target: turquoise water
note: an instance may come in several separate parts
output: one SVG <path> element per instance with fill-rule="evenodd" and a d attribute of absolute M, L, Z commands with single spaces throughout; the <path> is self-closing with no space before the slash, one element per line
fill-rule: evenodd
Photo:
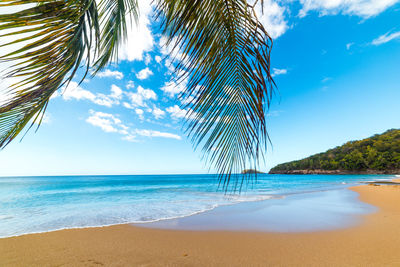
<path fill-rule="evenodd" d="M 244 187 L 241 194 L 227 194 L 222 190 L 218 188 L 218 181 L 216 175 L 136 175 L 132 176 L 65 176 L 43 177 L 0 177 L 0 237 L 4 237 L 69 228 L 91 227 L 127 223 L 134 223 L 153 222 L 168 219 L 185 217 L 214 209 L 218 207 L 247 202 L 263 201 L 273 203 L 273 199 L 289 198 L 295 194 L 299 199 L 306 193 L 337 190 L 366 181 L 391 179 L 393 176 L 375 175 L 258 175 L 257 181 Z M 344 196 L 342 201 L 348 201 L 348 197 Z"/>

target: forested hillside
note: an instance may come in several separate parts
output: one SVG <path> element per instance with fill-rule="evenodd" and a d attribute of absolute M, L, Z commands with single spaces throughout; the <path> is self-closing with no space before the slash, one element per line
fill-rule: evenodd
<path fill-rule="evenodd" d="M 366 173 L 400 173 L 400 130 L 396 129 L 392 129 L 385 132 L 385 133 L 372 136 L 372 137 L 357 141 L 351 141 L 322 153 L 317 154 L 304 159 L 281 164 L 271 169 L 270 173 L 351 173 L 355 172 Z"/>

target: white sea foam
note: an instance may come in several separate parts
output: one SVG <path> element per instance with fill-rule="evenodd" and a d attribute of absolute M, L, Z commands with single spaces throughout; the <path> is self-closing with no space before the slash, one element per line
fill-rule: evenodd
<path fill-rule="evenodd" d="M 74 228 L 98 227 L 111 225 L 131 223 L 144 223 L 190 216 L 215 209 L 222 206 L 233 205 L 244 202 L 267 201 L 273 198 L 280 198 L 286 195 L 327 190 L 351 185 L 361 181 L 360 177 L 349 176 L 347 180 L 341 176 L 337 178 L 333 176 L 302 176 L 294 180 L 287 176 L 267 176 L 263 178 L 259 177 L 256 186 L 248 189 L 239 194 L 227 194 L 223 191 L 217 191 L 217 178 L 210 175 L 182 175 L 180 176 L 158 176 L 78 177 L 63 177 L 1 178 L 0 183 L 0 237 L 4 237 Z"/>

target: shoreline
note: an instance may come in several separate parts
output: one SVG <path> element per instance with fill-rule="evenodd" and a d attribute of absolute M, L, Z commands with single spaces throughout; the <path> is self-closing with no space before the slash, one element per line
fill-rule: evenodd
<path fill-rule="evenodd" d="M 359 224 L 361 220 L 362 215 L 371 213 L 376 211 L 375 207 L 362 202 L 358 199 L 358 195 L 347 187 L 327 190 L 322 190 L 289 194 L 279 198 L 273 198 L 263 201 L 246 202 L 230 205 L 220 206 L 212 210 L 190 216 L 147 223 L 135 223 L 133 226 L 156 229 L 164 229 L 198 231 L 229 231 L 271 233 L 269 232 L 284 233 L 299 233 L 308 232 L 327 231 L 347 228 Z"/>
<path fill-rule="evenodd" d="M 267 174 L 277 174 L 298 175 L 313 175 L 311 174 L 320 175 L 392 175 L 399 176 L 400 174 L 400 170 L 396 169 L 392 170 L 378 171 L 380 170 L 369 170 L 357 171 L 337 170 L 333 170 L 313 169 L 299 169 L 295 170 L 277 170 L 271 171 Z"/>
<path fill-rule="evenodd" d="M 400 200 L 400 185 L 360 185 L 349 189 L 358 193 L 361 201 L 376 206 L 379 210 L 374 213 L 361 216 L 363 220 L 360 225 L 338 230 L 298 233 L 207 231 L 162 230 L 136 227 L 129 225 L 118 225 L 102 227 L 63 230 L 38 234 L 29 234 L 21 236 L 0 239 L 0 265 L 5 266 L 25 266 L 60 265 L 64 264 L 77 266 L 88 265 L 146 265 L 150 266 L 171 265 L 219 266 L 262 265 L 302 265 L 313 266 L 336 265 L 360 265 L 377 266 L 400 265 L 400 257 L 397 252 L 400 245 L 400 208 L 397 204 Z"/>
<path fill-rule="evenodd" d="M 198 211 L 188 214 L 180 216 L 168 218 L 161 218 L 143 222 L 144 221 L 138 221 L 115 223 L 100 225 L 92 225 L 82 226 L 64 227 L 42 231 L 24 233 L 6 236 L 0 236 L 0 240 L 15 237 L 17 237 L 35 234 L 43 234 L 66 230 L 98 228 L 103 228 L 112 226 L 129 225 L 154 229 L 165 229 L 186 230 L 184 229 L 166 227 L 157 227 L 158 224 L 162 225 L 166 222 L 190 218 L 194 216 L 202 216 L 214 211 L 221 209 L 243 205 L 250 205 L 253 203 L 262 203 L 266 201 L 270 202 L 271 201 L 289 198 L 297 196 L 304 196 L 321 193 L 343 190 L 349 190 L 353 186 L 357 186 L 360 184 L 364 184 L 376 181 L 377 183 L 381 180 L 369 180 L 371 181 L 358 182 L 358 184 L 346 184 L 346 186 L 342 188 L 319 189 L 317 190 L 293 192 L 282 195 L 266 195 L 260 198 L 229 203 L 214 206 L 214 207 Z M 232 231 L 269 232 L 286 232 L 288 231 L 255 230 L 240 230 L 236 229 Z M 349 227 L 344 225 L 338 227 L 334 227 L 331 229 L 339 229 Z M 392 181 L 397 178 L 386 178 L 382 181 Z M 306 231 L 289 231 L 292 232 L 313 232 L 311 229 Z M 348 216 L 359 217 L 359 214 L 353 214 Z M 208 229 L 212 231 L 218 230 L 223 231 L 222 229 Z M 197 229 L 189 229 L 195 231 L 200 231 Z M 230 231 L 232 230 L 225 230 Z"/>

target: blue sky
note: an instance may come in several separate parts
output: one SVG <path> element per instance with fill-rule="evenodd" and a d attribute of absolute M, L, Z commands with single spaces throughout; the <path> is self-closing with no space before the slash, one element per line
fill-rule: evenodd
<path fill-rule="evenodd" d="M 260 19 L 274 38 L 272 63 L 278 88 L 267 121 L 272 142 L 262 169 L 266 170 L 281 162 L 298 159 L 356 139 L 364 138 L 391 128 L 400 128 L 400 77 L 398 73 L 400 58 L 400 5 L 398 0 L 323 0 L 277 1 L 270 0 L 266 3 L 264 15 L 259 13 Z M 185 87 L 170 82 L 171 74 L 170 60 L 166 56 L 170 51 L 163 44 L 163 39 L 152 19 L 152 9 L 147 1 L 142 0 L 139 25 L 130 29 L 130 37 L 127 43 L 120 51 L 120 62 L 111 65 L 95 78 L 87 79 L 79 86 L 75 82 L 51 100 L 44 122 L 37 132 L 30 131 L 22 141 L 17 140 L 0 152 L 0 176 L 15 175 L 117 174 L 207 173 L 210 165 L 201 160 L 201 153 L 194 151 L 192 145 L 185 135 L 182 121 L 185 111 L 180 109 L 176 96 Z"/>

